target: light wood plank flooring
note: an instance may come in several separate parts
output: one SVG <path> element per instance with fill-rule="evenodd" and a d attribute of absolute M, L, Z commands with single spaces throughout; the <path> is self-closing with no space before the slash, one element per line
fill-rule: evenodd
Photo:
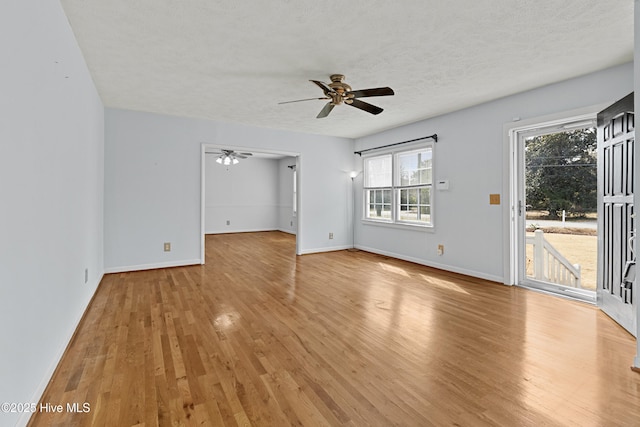
<path fill-rule="evenodd" d="M 51 404 L 89 403 L 89 413 L 36 413 L 31 420 L 31 426 L 284 426 L 288 425 L 411 426 L 625 426 L 640 425 L 640 375 L 629 370 L 635 353 L 635 340 L 594 307 L 529 291 L 437 270 L 364 252 L 341 251 L 295 257 L 294 237 L 278 232 L 206 236 L 207 265 L 106 275 L 42 399 Z"/>

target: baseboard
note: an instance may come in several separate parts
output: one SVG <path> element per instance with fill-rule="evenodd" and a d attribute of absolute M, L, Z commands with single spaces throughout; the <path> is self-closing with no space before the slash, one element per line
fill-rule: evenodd
<path fill-rule="evenodd" d="M 301 255 L 317 253 L 328 252 L 350 249 L 353 246 L 349 245 L 344 245 L 340 246 L 337 246 L 321 248 L 307 249 L 301 251 L 300 254 Z"/>
<path fill-rule="evenodd" d="M 193 265 L 201 265 L 202 263 L 200 259 L 190 259 L 192 260 L 171 261 L 159 263 L 146 264 L 127 266 L 113 267 L 105 268 L 105 274 L 114 273 L 130 272 L 164 268 L 179 267 Z"/>
<path fill-rule="evenodd" d="M 276 230 L 282 232 L 289 234 L 296 235 L 296 232 L 292 230 L 288 230 L 280 228 L 280 229 Z"/>
<path fill-rule="evenodd" d="M 283 231 L 276 228 L 259 228 L 257 229 L 241 229 L 237 230 L 235 229 L 231 230 L 227 229 L 210 231 L 205 231 L 205 234 L 209 235 L 210 234 L 223 234 L 246 233 L 260 232 L 277 231 Z"/>
<path fill-rule="evenodd" d="M 455 267 L 448 265 L 431 262 L 408 256 L 359 245 L 355 247 L 364 251 L 399 259 L 430 267 L 478 278 L 495 282 L 503 283 L 503 277 L 491 275 L 471 270 Z"/>
<path fill-rule="evenodd" d="M 269 228 L 267 229 L 260 229 L 236 230 L 230 231 L 232 230 L 216 231 L 209 231 L 205 233 L 206 235 L 225 234 L 246 233 L 263 232 L 278 231 L 294 235 L 296 235 L 296 231 L 292 230 L 288 230 L 283 228 Z"/>
<path fill-rule="evenodd" d="M 86 302 L 80 315 L 76 320 L 73 327 L 67 336 L 59 350 L 57 355 L 47 370 L 41 382 L 35 391 L 32 398 L 29 402 L 35 403 L 39 403 L 44 395 L 51 379 L 55 373 L 59 364 L 66 352 L 69 345 L 72 341 L 80 324 L 81 323 L 97 292 L 99 286 L 105 274 L 101 274 L 93 284 L 95 289 Z M 28 423 L 33 413 L 26 411 L 21 415 L 16 424 L 16 426 L 26 426 Z"/>

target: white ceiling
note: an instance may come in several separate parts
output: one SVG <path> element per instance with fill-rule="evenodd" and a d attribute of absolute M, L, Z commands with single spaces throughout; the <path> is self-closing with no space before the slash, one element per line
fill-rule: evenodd
<path fill-rule="evenodd" d="M 204 118 L 264 127 L 355 138 L 633 60 L 633 0 L 408 0 L 395 2 L 364 0 L 334 1 L 301 0 L 243 1 L 201 0 L 178 1 L 158 0 L 61 0 L 105 106 L 111 107 Z M 323 96 L 321 90 L 307 80 L 314 79 L 328 82 L 330 73 L 342 73 L 354 90 L 388 85 L 395 90 L 395 96 L 365 99 L 386 110 L 376 116 L 345 105 L 337 106 L 326 119 L 314 118 L 326 102 L 318 100 L 281 105 L 277 102 Z"/>

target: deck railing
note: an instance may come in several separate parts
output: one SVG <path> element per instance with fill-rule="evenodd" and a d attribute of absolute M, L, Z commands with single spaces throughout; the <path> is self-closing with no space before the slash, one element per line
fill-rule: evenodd
<path fill-rule="evenodd" d="M 572 264 L 555 248 L 544 238 L 544 234 L 542 230 L 536 230 L 533 236 L 526 236 L 526 243 L 533 245 L 533 278 L 536 279 L 576 288 L 581 288 L 581 269 L 579 264 Z"/>

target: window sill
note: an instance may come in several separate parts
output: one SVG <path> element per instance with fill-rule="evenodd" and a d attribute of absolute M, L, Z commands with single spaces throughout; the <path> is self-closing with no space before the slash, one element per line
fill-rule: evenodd
<path fill-rule="evenodd" d="M 421 232 L 428 232 L 432 233 L 436 231 L 435 230 L 433 225 L 427 225 L 407 223 L 402 223 L 382 221 L 369 219 L 360 219 L 363 225 L 379 227 L 383 227 L 400 229 Z"/>

